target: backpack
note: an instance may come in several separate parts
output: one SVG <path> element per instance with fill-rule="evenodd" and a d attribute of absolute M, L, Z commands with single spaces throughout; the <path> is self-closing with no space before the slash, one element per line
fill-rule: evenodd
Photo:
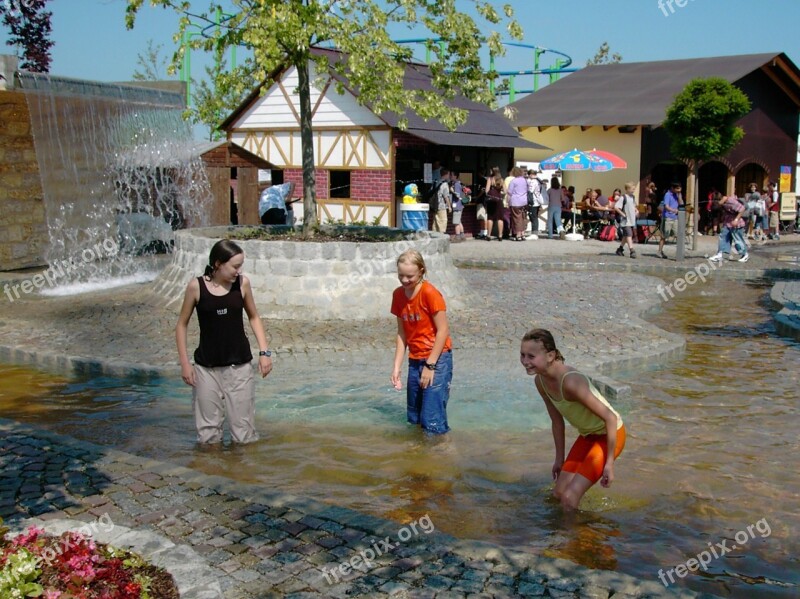
<path fill-rule="evenodd" d="M 424 203 L 429 204 L 429 210 L 432 212 L 437 212 L 439 208 L 438 192 L 442 184 L 447 184 L 447 181 L 440 181 L 438 185 L 431 184 L 431 189 L 429 189 L 424 198 Z"/>
<path fill-rule="evenodd" d="M 600 232 L 598 239 L 602 241 L 617 241 L 617 228 L 616 224 L 609 224 L 603 226 Z"/>

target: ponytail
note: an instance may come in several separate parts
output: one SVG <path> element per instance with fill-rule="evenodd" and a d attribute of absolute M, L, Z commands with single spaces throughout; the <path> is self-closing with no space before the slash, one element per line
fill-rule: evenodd
<path fill-rule="evenodd" d="M 566 362 L 563 356 L 556 346 L 555 341 L 550 331 L 543 329 L 532 329 L 523 336 L 522 341 L 539 341 L 547 352 L 555 352 L 555 361 Z"/>

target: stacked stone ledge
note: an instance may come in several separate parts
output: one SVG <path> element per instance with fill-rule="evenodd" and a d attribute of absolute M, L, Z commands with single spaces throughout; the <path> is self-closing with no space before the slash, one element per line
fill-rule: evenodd
<path fill-rule="evenodd" d="M 245 253 L 244 272 L 250 280 L 260 315 L 265 318 L 308 320 L 364 320 L 390 317 L 389 308 L 392 291 L 397 287 L 396 260 L 402 251 L 413 247 L 419 250 L 425 258 L 430 280 L 444 295 L 450 308 L 461 309 L 468 305 L 469 288 L 452 262 L 449 252 L 449 238 L 439 233 L 419 232 L 407 235 L 404 240 L 384 242 L 337 242 L 236 240 Z M 155 281 L 155 292 L 167 299 L 167 305 L 180 303 L 189 279 L 203 274 L 212 245 L 235 230 L 229 226 L 177 231 L 172 260 Z"/>

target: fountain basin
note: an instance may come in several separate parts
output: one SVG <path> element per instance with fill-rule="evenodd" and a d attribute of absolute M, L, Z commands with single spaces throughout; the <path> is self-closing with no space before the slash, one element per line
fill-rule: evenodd
<path fill-rule="evenodd" d="M 424 231 L 412 232 L 381 228 L 381 238 L 390 240 L 370 242 L 236 239 L 237 235 L 253 231 L 253 227 L 220 226 L 177 231 L 172 260 L 155 281 L 155 291 L 168 299 L 168 305 L 182 300 L 188 280 L 204 273 L 211 247 L 221 238 L 233 238 L 245 253 L 244 272 L 250 279 L 259 313 L 264 318 L 308 320 L 361 320 L 392 317 L 389 311 L 392 291 L 399 285 L 396 274 L 396 259 L 403 251 L 413 248 L 419 250 L 425 259 L 429 280 L 443 293 L 449 308 L 461 309 L 469 304 L 469 292 L 467 284 L 453 264 L 449 251 L 449 236 L 440 233 Z M 342 231 L 335 227 L 322 227 L 323 234 L 334 235 Z M 362 231 L 368 234 L 371 227 L 362 227 Z"/>

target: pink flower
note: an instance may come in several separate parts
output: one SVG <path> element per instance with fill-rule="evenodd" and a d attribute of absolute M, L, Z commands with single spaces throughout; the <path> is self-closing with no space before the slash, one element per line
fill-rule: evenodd
<path fill-rule="evenodd" d="M 21 547 L 34 544 L 39 536 L 45 534 L 45 530 L 34 526 L 30 526 L 27 531 L 19 535 L 12 540 L 12 546 L 17 547 Z"/>
<path fill-rule="evenodd" d="M 44 599 L 60 599 L 62 595 L 62 592 L 57 590 L 47 590 L 49 591 L 45 591 Z"/>

